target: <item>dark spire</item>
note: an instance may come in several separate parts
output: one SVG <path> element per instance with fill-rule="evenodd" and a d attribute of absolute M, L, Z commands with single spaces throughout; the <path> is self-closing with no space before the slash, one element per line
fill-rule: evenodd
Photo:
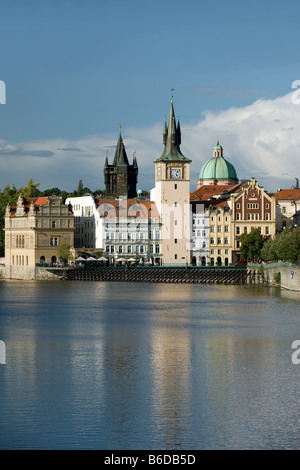
<path fill-rule="evenodd" d="M 123 141 L 121 134 L 121 125 L 118 127 L 120 128 L 118 141 L 117 144 L 116 150 L 113 163 L 114 166 L 124 166 L 124 165 L 128 166 L 129 164 Z"/>
<path fill-rule="evenodd" d="M 176 125 L 176 121 L 174 109 L 173 104 L 173 94 L 171 97 L 171 105 L 170 110 L 168 128 L 165 121 L 163 136 L 163 141 L 165 148 L 163 153 L 160 158 L 155 161 L 183 161 L 190 162 L 191 160 L 187 158 L 182 154 L 180 149 L 181 139 L 181 133 L 180 124 Z"/>

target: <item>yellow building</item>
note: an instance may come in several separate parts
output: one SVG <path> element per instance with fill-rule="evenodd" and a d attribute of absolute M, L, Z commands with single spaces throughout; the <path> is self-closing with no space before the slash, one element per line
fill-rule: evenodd
<path fill-rule="evenodd" d="M 50 264 L 55 265 L 60 263 L 58 255 L 58 246 L 64 243 L 68 244 L 73 252 L 74 250 L 74 217 L 72 212 L 69 207 L 63 204 L 61 198 L 56 196 L 50 196 L 35 198 L 24 198 L 20 196 L 15 207 L 7 206 L 5 216 L 5 258 L 6 278 L 35 278 L 35 271 L 37 263 L 44 265 Z"/>

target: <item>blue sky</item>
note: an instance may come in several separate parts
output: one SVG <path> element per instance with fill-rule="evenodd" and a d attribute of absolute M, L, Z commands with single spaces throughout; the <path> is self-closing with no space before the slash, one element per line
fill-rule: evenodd
<path fill-rule="evenodd" d="M 240 178 L 254 176 L 271 191 L 278 186 L 289 187 L 299 171 L 298 118 L 300 107 L 283 98 L 292 92 L 291 83 L 300 78 L 299 39 L 300 2 L 268 0 L 245 2 L 236 1 L 156 0 L 149 2 L 130 0 L 0 0 L 1 27 L 0 31 L 1 51 L 0 79 L 6 83 L 6 104 L 0 106 L 0 188 L 6 184 L 25 185 L 30 177 L 40 182 L 41 189 L 57 186 L 72 191 L 80 178 L 92 190 L 104 187 L 102 172 L 106 152 L 113 158 L 120 123 L 129 159 L 135 150 L 139 165 L 139 185 L 149 190 L 154 184 L 153 162 L 162 152 L 162 130 L 164 117 L 169 115 L 170 91 L 173 87 L 176 118 L 180 116 L 182 131 L 182 152 L 192 159 L 192 191 L 202 164 L 210 157 L 217 138 L 224 143 L 224 152 L 235 166 Z M 242 126 L 248 113 L 257 123 L 257 127 Z M 273 166 L 269 142 L 275 143 Z M 267 135 L 261 135 L 262 128 L 266 129 Z M 243 137 L 248 147 L 243 148 Z M 269 171 L 266 162 L 272 163 Z M 278 122 L 272 128 L 271 121 Z"/>

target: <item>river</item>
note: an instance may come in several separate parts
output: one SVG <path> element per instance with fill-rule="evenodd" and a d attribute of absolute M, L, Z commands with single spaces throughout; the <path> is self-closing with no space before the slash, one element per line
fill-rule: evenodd
<path fill-rule="evenodd" d="M 243 285 L 239 286 L 209 285 L 81 282 L 70 281 L 0 281 L 0 338 L 6 345 L 6 364 L 0 365 L 0 449 L 146 449 L 174 450 L 203 449 L 300 449 L 300 366 L 292 362 L 292 343 L 300 338 L 300 294 L 269 287 Z"/>

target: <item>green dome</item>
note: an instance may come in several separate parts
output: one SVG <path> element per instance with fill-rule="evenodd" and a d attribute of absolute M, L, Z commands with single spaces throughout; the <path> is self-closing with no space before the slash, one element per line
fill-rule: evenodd
<path fill-rule="evenodd" d="M 212 180 L 210 179 L 223 180 L 232 179 L 237 180 L 237 176 L 236 171 L 233 165 L 226 159 L 222 156 L 217 157 L 213 157 L 204 164 L 201 169 L 199 177 L 200 180 Z"/>

